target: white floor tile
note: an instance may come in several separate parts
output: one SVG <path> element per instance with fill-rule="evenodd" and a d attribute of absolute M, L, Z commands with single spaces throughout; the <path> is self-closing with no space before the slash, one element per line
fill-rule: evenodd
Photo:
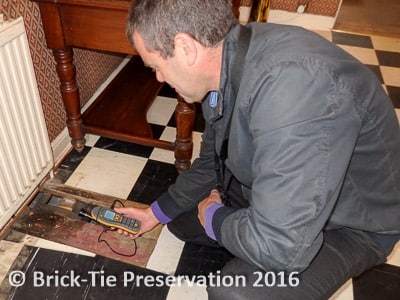
<path fill-rule="evenodd" d="M 86 142 L 85 145 L 89 147 L 93 147 L 100 137 L 101 136 L 90 134 L 86 134 L 85 137 Z"/>
<path fill-rule="evenodd" d="M 97 148 L 92 148 L 85 158 L 71 176 L 66 183 L 68 185 L 104 194 L 125 199 L 129 194 L 146 163 L 147 159 L 125 154 Z"/>
<path fill-rule="evenodd" d="M 22 249 L 23 245 L 22 243 L 16 243 L 3 240 L 1 240 L 0 243 L 0 283 L 3 281 L 14 262 L 17 257 Z"/>
<path fill-rule="evenodd" d="M 81 255 L 94 257 L 97 254 L 83 250 L 77 248 L 62 244 L 42 239 L 38 239 L 38 241 L 34 244 L 31 246 L 47 249 L 64 252 L 77 254 Z"/>
<path fill-rule="evenodd" d="M 150 157 L 151 159 L 160 161 L 173 164 L 175 161 L 174 152 L 172 151 L 161 149 L 155 148 L 152 153 Z M 200 150 L 200 146 L 202 137 L 202 133 L 197 132 L 193 132 L 193 153 L 191 161 L 193 162 L 193 160 L 199 156 Z M 176 137 L 176 129 L 171 127 L 166 127 L 161 137 L 161 139 L 169 141 L 175 141 Z"/>
<path fill-rule="evenodd" d="M 399 68 L 392 67 L 386 66 L 380 66 L 380 68 L 384 82 L 387 85 L 400 87 L 400 75 Z"/>
<path fill-rule="evenodd" d="M 365 64 L 374 65 L 379 65 L 375 50 L 370 48 L 366 48 L 356 47 L 344 45 L 337 45 L 353 56 L 363 63 Z"/>
<path fill-rule="evenodd" d="M 374 49 L 378 50 L 382 50 L 394 52 L 400 52 L 400 39 L 391 38 L 387 37 L 371 36 L 372 44 L 373 42 Z"/>
<path fill-rule="evenodd" d="M 400 125 L 400 109 L 395 109 L 395 111 Z"/>
<path fill-rule="evenodd" d="M 193 135 L 193 150 L 192 163 L 193 161 L 193 160 L 199 157 L 200 150 L 202 138 L 202 133 L 198 132 L 194 132 Z"/>
<path fill-rule="evenodd" d="M 183 284 L 180 286 L 174 286 L 170 288 L 168 295 L 167 300 L 182 300 L 186 299 L 195 300 L 207 300 L 208 298 L 206 287 L 194 285 L 187 284 Z"/>
<path fill-rule="evenodd" d="M 150 157 L 150 159 L 151 159 L 168 163 L 174 164 L 175 160 L 174 155 L 174 151 L 167 150 L 156 148 L 154 148 Z M 166 127 L 163 132 L 160 138 L 160 139 L 168 141 L 174 142 L 176 138 L 176 129 L 171 127 Z"/>
<path fill-rule="evenodd" d="M 317 33 L 329 41 L 332 41 L 332 35 L 331 31 L 323 31 L 319 30 L 315 30 L 313 31 Z"/>
<path fill-rule="evenodd" d="M 157 96 L 147 113 L 147 119 L 149 123 L 151 123 L 161 125 L 167 125 L 169 121 L 175 110 L 175 108 L 177 104 L 177 99 L 165 97 Z"/>
<path fill-rule="evenodd" d="M 399 266 L 400 268 L 400 242 L 398 242 L 393 250 L 391 254 L 388 258 L 388 259 L 387 263 L 392 265 Z"/>
<path fill-rule="evenodd" d="M 184 246 L 184 242 L 178 239 L 164 226 L 161 233 L 159 237 L 155 248 L 147 264 L 146 268 L 150 269 L 167 274 L 173 275 L 177 267 Z"/>
<path fill-rule="evenodd" d="M 352 279 L 349 279 L 344 285 L 329 298 L 331 300 L 352 300 L 353 298 L 353 292 Z"/>

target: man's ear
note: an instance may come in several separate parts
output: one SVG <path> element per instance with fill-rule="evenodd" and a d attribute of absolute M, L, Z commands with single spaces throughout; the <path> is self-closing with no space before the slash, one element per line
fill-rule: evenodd
<path fill-rule="evenodd" d="M 174 40 L 175 44 L 175 51 L 176 51 L 175 55 L 183 55 L 186 59 L 189 66 L 195 65 L 194 64 L 197 58 L 198 53 L 197 44 L 193 37 L 191 35 L 184 33 L 177 33 Z"/>

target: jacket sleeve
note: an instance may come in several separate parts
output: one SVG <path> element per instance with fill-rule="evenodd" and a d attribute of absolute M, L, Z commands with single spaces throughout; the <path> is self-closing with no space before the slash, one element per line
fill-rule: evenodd
<path fill-rule="evenodd" d="M 249 133 L 252 137 L 252 145 L 248 145 L 254 152 L 252 163 L 252 184 L 250 207 L 232 212 L 231 208 L 222 207 L 215 211 L 212 222 L 216 240 L 236 256 L 265 270 L 288 271 L 300 271 L 306 268 L 319 250 L 323 239 L 322 231 L 337 200 L 360 128 L 360 121 L 355 109 L 346 83 L 342 83 L 339 91 L 336 76 L 323 68 L 294 62 L 289 62 L 264 71 L 253 70 L 266 79 L 262 82 L 255 80 L 242 95 L 250 95 L 248 103 L 240 108 L 248 121 Z"/>
<path fill-rule="evenodd" d="M 160 196 L 156 202 L 152 204 L 153 211 L 162 223 L 166 223 L 184 212 L 193 209 L 202 200 L 208 196 L 210 192 L 216 185 L 215 165 L 214 138 L 213 131 L 207 123 L 203 134 L 199 158 L 195 159 L 191 168 L 179 174 L 175 183 L 169 187 L 168 192 Z"/>

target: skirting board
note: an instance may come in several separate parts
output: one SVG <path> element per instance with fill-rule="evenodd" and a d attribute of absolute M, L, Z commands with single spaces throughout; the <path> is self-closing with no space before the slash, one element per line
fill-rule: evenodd
<path fill-rule="evenodd" d="M 268 22 L 271 23 L 291 25 L 303 27 L 310 30 L 329 31 L 333 28 L 335 21 L 336 17 L 331 17 L 311 14 L 305 13 L 298 13 L 290 12 L 279 10 L 271 10 L 268 17 Z"/>

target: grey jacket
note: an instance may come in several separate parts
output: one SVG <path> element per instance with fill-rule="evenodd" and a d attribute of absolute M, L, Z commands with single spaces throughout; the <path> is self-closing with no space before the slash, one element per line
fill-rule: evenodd
<path fill-rule="evenodd" d="M 218 106 L 212 109 L 206 100 L 202 106 L 207 125 L 204 133 L 200 156 L 189 170 L 182 173 L 166 194 L 157 199 L 157 205 L 167 221 L 196 206 L 215 187 L 214 154 L 221 146 L 228 115 L 232 113 L 232 117 L 226 166 L 240 182 L 250 207 L 236 210 L 226 207 L 219 208 L 213 215 L 212 225 L 217 241 L 238 257 L 267 270 L 304 270 L 321 247 L 324 230 L 342 227 L 387 234 L 400 234 L 400 132 L 393 106 L 375 76 L 363 65 L 344 51 L 317 35 L 297 27 L 256 23 L 248 25 L 252 34 L 235 107 L 230 82 L 231 61 L 237 45 L 239 27 L 234 28 L 225 39 Z"/>

